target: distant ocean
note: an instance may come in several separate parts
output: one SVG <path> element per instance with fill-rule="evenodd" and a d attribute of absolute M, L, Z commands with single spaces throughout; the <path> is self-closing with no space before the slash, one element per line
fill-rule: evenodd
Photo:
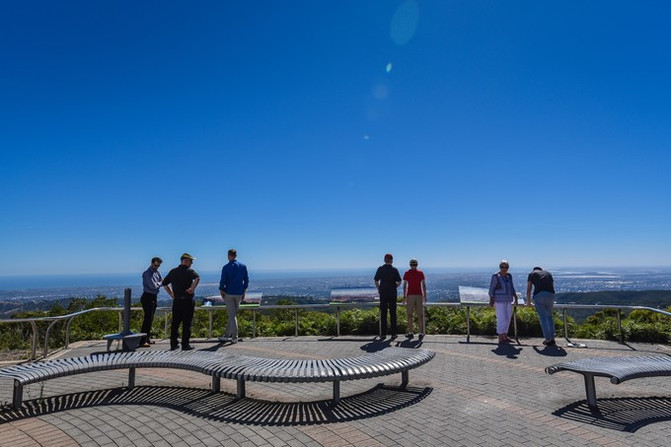
<path fill-rule="evenodd" d="M 123 298 L 124 288 L 131 288 L 133 300 L 139 299 L 142 292 L 140 272 L 136 274 L 34 276 L 0 277 L 0 301 L 17 300 L 50 300 L 74 297 L 94 298 L 101 294 L 111 298 Z M 266 296 L 288 296 L 309 297 L 315 300 L 328 300 L 332 289 L 373 287 L 374 269 L 367 271 L 299 272 L 250 272 L 251 279 L 249 292 L 259 292 Z M 671 290 L 671 267 L 649 268 L 610 268 L 552 269 L 557 292 L 576 292 L 642 290 Z M 453 302 L 459 300 L 458 286 L 488 287 L 492 271 L 473 269 L 469 270 L 445 269 L 426 269 L 428 300 L 434 302 Z M 219 272 L 199 272 L 202 278 L 196 294 L 199 298 L 218 294 Z M 518 292 L 524 293 L 526 289 L 526 280 L 529 270 L 511 272 Z M 163 290 L 158 299 L 169 299 Z M 404 267 L 398 268 L 403 273 Z"/>

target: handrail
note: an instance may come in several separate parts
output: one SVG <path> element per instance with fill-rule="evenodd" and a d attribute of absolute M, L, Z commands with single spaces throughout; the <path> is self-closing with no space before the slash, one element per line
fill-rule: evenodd
<path fill-rule="evenodd" d="M 121 330 L 123 307 L 97 307 L 59 316 L 7 319 L 0 320 L 0 324 L 7 323 L 31 323 L 31 361 L 36 358 L 38 339 L 38 333 L 37 322 L 50 322 L 45 333 L 45 338 L 43 352 L 44 357 L 48 356 L 49 338 L 52 327 L 62 321 L 67 320 L 65 342 L 64 348 L 68 348 L 69 344 L 71 324 L 75 317 L 96 311 L 116 311 L 119 315 L 119 330 Z M 256 312 L 276 309 L 287 310 L 294 310 L 295 316 L 295 333 L 298 337 L 299 315 L 299 310 L 316 309 L 324 308 L 335 309 L 336 317 L 336 335 L 340 337 L 340 314 L 342 309 L 351 309 L 379 307 L 377 302 L 355 303 L 342 303 L 334 304 L 326 303 L 283 305 L 264 305 L 259 307 L 243 308 L 239 309 L 252 311 L 253 321 L 253 338 L 256 338 Z M 630 311 L 637 310 L 649 311 L 671 317 L 671 312 L 655 308 L 643 306 L 614 305 L 600 304 L 596 305 L 578 304 L 555 304 L 555 310 L 562 310 L 564 327 L 564 336 L 569 343 L 566 310 L 598 310 L 611 309 L 618 310 L 618 324 L 620 335 L 620 341 L 623 342 L 623 337 L 620 312 L 624 310 Z M 470 307 L 486 307 L 489 303 L 426 302 L 427 307 L 466 307 L 467 327 L 467 342 L 470 342 Z M 225 306 L 198 306 L 196 310 L 209 312 L 208 338 L 213 338 L 213 311 L 225 311 Z M 168 322 L 168 316 L 171 312 L 171 307 L 159 307 L 155 310 L 165 312 L 165 331 L 167 334 Z M 516 312 L 515 314 L 514 334 L 517 339 Z M 130 311 L 141 311 L 142 307 L 133 307 Z M 518 305 L 514 307 L 526 307 L 526 305 Z"/>
<path fill-rule="evenodd" d="M 102 307 L 98 308 L 92 308 L 70 314 L 57 316 L 11 319 L 0 320 L 0 324 L 5 323 L 31 323 L 31 355 L 30 359 L 34 360 L 36 356 L 38 337 L 37 322 L 51 322 L 47 328 L 45 335 L 44 351 L 43 356 L 46 357 L 48 353 L 48 348 L 49 334 L 53 326 L 59 322 L 68 319 L 72 319 L 76 316 L 96 311 L 113 311 L 122 312 L 124 308 L 112 307 Z M 66 331 L 66 343 L 65 348 L 67 348 L 69 343 L 69 330 L 70 324 L 68 323 Z"/>

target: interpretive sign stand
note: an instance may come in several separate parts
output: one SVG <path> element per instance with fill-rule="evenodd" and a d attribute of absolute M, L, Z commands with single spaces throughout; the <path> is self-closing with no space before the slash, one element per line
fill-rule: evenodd
<path fill-rule="evenodd" d="M 123 329 L 122 333 L 104 335 L 103 337 L 107 342 L 107 351 L 110 351 L 111 344 L 115 340 L 122 340 L 122 349 L 125 351 L 134 351 L 138 348 L 140 341 L 146 334 L 144 333 L 133 333 L 130 329 L 131 295 L 131 289 L 127 287 L 124 291 Z"/>

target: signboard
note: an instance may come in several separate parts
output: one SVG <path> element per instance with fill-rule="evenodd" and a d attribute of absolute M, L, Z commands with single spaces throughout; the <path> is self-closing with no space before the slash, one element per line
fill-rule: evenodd
<path fill-rule="evenodd" d="M 459 293 L 460 303 L 465 304 L 489 303 L 489 288 L 484 288 L 465 286 L 459 286 Z M 518 305 L 524 305 L 525 301 L 519 292 L 518 295 Z"/>
<path fill-rule="evenodd" d="M 464 304 L 473 303 L 489 303 L 489 291 L 487 288 L 483 288 L 464 286 L 459 286 L 459 295 L 460 303 Z"/>
<path fill-rule="evenodd" d="M 372 302 L 379 301 L 379 295 L 376 288 L 342 288 L 340 289 L 332 289 L 331 294 L 330 301 L 332 304 L 337 303 L 349 303 Z"/>
<path fill-rule="evenodd" d="M 259 306 L 261 303 L 262 298 L 263 294 L 262 292 L 249 292 L 245 294 L 245 298 L 241 301 L 241 306 L 252 305 Z"/>
<path fill-rule="evenodd" d="M 241 306 L 251 307 L 260 306 L 263 294 L 262 292 L 246 292 L 244 300 L 241 301 Z M 203 306 L 223 306 L 225 305 L 224 301 L 220 295 L 211 295 L 213 296 L 208 296 L 203 299 Z"/>

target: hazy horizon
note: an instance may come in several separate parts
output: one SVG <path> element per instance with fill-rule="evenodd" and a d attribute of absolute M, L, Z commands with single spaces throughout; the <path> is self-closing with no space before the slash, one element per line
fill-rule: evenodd
<path fill-rule="evenodd" d="M 141 272 L 127 272 L 123 273 L 105 273 L 26 275 L 0 275 L 0 290 L 4 291 L 60 287 L 111 286 L 120 284 L 141 286 Z M 371 282 L 377 266 L 360 269 L 344 268 L 340 269 L 284 270 L 250 270 L 251 286 L 252 291 L 255 280 L 264 281 L 276 279 L 292 280 L 349 277 L 371 277 Z M 589 266 L 547 267 L 557 278 L 575 275 L 596 274 L 605 278 L 610 274 L 620 274 L 671 273 L 671 266 Z M 497 268 L 475 267 L 451 268 L 443 267 L 425 267 L 421 269 L 429 275 L 490 274 L 495 272 Z M 220 275 L 220 270 L 207 270 L 201 271 L 196 269 L 201 277 L 201 285 L 206 283 L 210 284 L 217 283 Z M 512 275 L 523 278 L 534 266 L 511 268 Z M 402 274 L 408 267 L 395 265 Z M 159 269 L 165 275 L 169 269 Z"/>

